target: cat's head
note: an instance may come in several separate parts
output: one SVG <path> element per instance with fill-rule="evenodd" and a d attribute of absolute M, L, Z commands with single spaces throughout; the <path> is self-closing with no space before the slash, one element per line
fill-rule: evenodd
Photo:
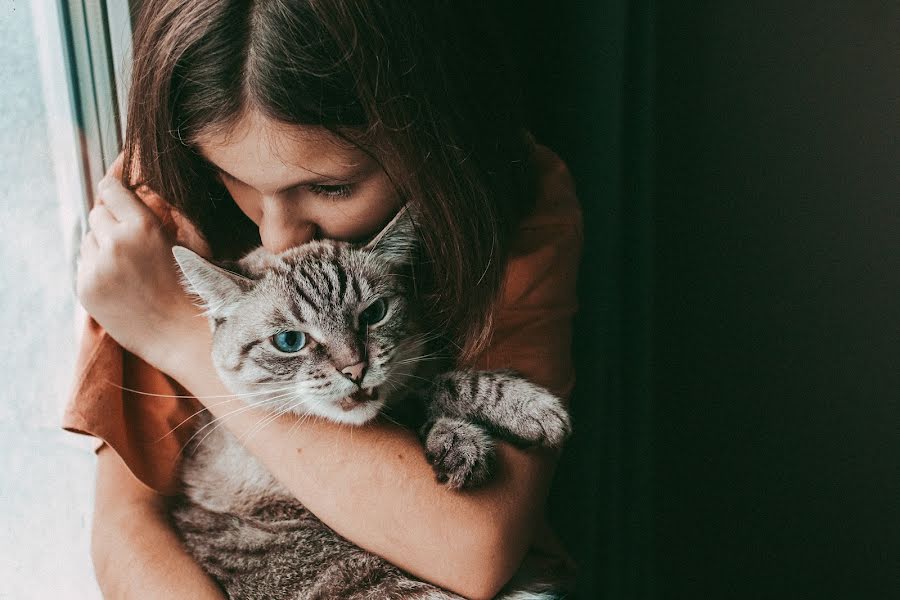
<path fill-rule="evenodd" d="M 177 246 L 172 250 L 182 271 L 184 287 L 201 298 L 213 331 L 213 361 L 224 383 L 249 403 L 274 413 L 314 414 L 341 423 L 361 424 L 373 419 L 386 404 L 403 396 L 414 382 L 425 344 L 411 296 L 411 264 L 417 247 L 415 229 L 405 208 L 377 238 L 363 247 L 337 241 L 315 241 L 274 256 L 260 247 L 227 269 L 209 262 L 187 249 Z"/>

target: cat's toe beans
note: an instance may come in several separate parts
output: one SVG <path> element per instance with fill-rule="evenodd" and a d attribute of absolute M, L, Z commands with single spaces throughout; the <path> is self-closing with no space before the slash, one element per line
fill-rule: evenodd
<path fill-rule="evenodd" d="M 493 463 L 494 459 L 493 446 L 480 450 L 477 457 L 467 465 L 467 472 L 461 482 L 459 487 L 476 487 L 487 481 L 490 477 L 493 471 Z"/>
<path fill-rule="evenodd" d="M 462 448 L 448 454 L 445 461 L 436 466 L 438 481 L 445 484 L 452 489 L 458 489 L 475 487 L 485 482 L 490 477 L 490 459 L 477 449 L 473 448 Z"/>
<path fill-rule="evenodd" d="M 493 445 L 487 433 L 480 426 L 454 419 L 439 419 L 431 429 L 426 439 L 426 456 L 434 468 L 437 480 L 453 489 L 472 487 L 484 482 L 490 477 L 493 457 Z"/>

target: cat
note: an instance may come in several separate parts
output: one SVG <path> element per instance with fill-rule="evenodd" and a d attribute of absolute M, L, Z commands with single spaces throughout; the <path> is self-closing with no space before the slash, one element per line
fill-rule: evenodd
<path fill-rule="evenodd" d="M 201 299 L 213 332 L 212 360 L 224 384 L 247 402 L 271 414 L 313 415 L 357 427 L 389 412 L 418 428 L 437 479 L 453 489 L 474 487 L 490 479 L 494 455 L 492 434 L 522 445 L 559 448 L 572 429 L 563 404 L 549 392 L 510 371 L 451 371 L 436 374 L 429 355 L 429 332 L 421 330 L 421 311 L 414 299 L 411 267 L 416 256 L 416 230 L 407 208 L 402 210 L 376 239 L 364 245 L 317 240 L 274 256 L 261 247 L 235 263 L 219 266 L 180 246 L 172 248 L 186 288 Z M 339 536 L 308 511 L 223 427 L 204 416 L 179 466 L 183 492 L 169 510 L 174 527 L 190 552 L 231 598 L 311 600 L 336 598 L 378 600 L 397 598 L 457 600 L 461 597 L 417 579 Z M 552 599 L 550 582 L 507 586 L 498 599 Z"/>

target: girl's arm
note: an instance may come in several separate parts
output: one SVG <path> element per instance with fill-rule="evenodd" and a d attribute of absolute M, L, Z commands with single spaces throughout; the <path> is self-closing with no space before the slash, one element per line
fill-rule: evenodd
<path fill-rule="evenodd" d="M 218 587 L 183 548 L 166 520 L 163 498 L 137 480 L 115 452 L 106 445 L 99 449 L 91 550 L 96 576 L 104 598 L 113 599 L 175 598 L 186 597 L 202 600 L 224 600 L 224 596 Z"/>
<path fill-rule="evenodd" d="M 543 507 L 555 460 L 553 453 L 523 451 L 498 443 L 497 479 L 477 491 L 453 492 L 437 482 L 414 433 L 382 422 L 353 429 L 318 420 L 296 421 L 284 416 L 259 431 L 264 414 L 240 411 L 244 403 L 212 400 L 206 405 L 284 485 L 320 519 L 349 540 L 421 578 L 471 598 L 492 598 L 512 575 L 528 549 Z M 80 302 L 117 342 L 152 365 L 174 377 L 199 398 L 229 395 L 213 368 L 210 353 L 211 334 L 207 322 L 180 286 L 171 252 L 172 242 L 151 210 L 111 176 L 100 184 L 101 199 L 88 216 L 91 228 L 82 245 L 77 285 Z M 160 544 L 176 546 L 170 532 L 155 530 Z"/>
<path fill-rule="evenodd" d="M 267 414 L 249 409 L 240 400 L 220 400 L 229 392 L 220 381 L 210 360 L 209 329 L 203 321 L 193 335 L 185 336 L 186 346 L 163 367 L 195 395 L 304 505 L 338 533 L 414 575 L 470 598 L 492 598 L 511 577 L 528 549 L 542 512 L 555 460 L 551 452 L 518 450 L 507 444 L 498 444 L 498 476 L 485 487 L 473 491 L 455 492 L 438 483 L 415 433 L 383 421 L 352 428 L 317 419 L 280 418 L 260 427 Z"/>

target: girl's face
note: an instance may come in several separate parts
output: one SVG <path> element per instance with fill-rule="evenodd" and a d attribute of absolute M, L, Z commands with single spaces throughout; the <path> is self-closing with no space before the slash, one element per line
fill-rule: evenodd
<path fill-rule="evenodd" d="M 252 113 L 226 135 L 204 137 L 198 146 L 203 156 L 219 170 L 221 180 L 239 207 L 259 228 L 262 245 L 271 252 L 278 253 L 316 238 L 356 241 L 373 236 L 395 215 L 400 205 L 398 195 L 383 169 L 368 155 L 321 128 L 279 124 Z"/>

